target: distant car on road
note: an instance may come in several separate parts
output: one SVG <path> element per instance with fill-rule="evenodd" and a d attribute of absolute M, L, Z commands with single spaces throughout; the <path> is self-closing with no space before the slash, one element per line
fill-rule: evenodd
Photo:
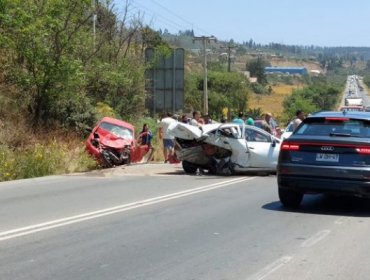
<path fill-rule="evenodd" d="M 301 202 L 304 194 L 311 193 L 329 193 L 339 195 L 349 195 L 365 197 L 370 197 L 370 114 L 365 112 L 319 112 L 305 119 L 300 127 L 287 139 L 282 142 L 279 156 L 277 172 L 278 190 L 280 200 L 285 207 L 297 207 Z"/>

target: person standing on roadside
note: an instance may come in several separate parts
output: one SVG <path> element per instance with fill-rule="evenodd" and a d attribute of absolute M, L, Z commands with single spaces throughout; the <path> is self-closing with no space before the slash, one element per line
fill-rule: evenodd
<path fill-rule="evenodd" d="M 304 120 L 305 116 L 302 110 L 298 110 L 297 109 L 296 114 L 295 118 L 292 121 L 293 127 L 293 131 L 295 131 L 301 123 Z"/>
<path fill-rule="evenodd" d="M 212 124 L 213 122 L 209 114 L 208 114 L 203 117 L 204 121 L 204 124 Z"/>
<path fill-rule="evenodd" d="M 162 119 L 159 125 L 159 138 L 163 140 L 163 148 L 164 162 L 166 163 L 168 162 L 170 157 L 174 156 L 174 136 L 169 133 L 169 129 L 168 129 L 170 125 L 177 122 L 173 117 L 172 113 L 168 112 Z"/>
<path fill-rule="evenodd" d="M 150 149 L 151 147 L 151 141 L 153 137 L 152 131 L 149 128 L 148 124 L 146 122 L 143 126 L 142 130 L 139 135 L 138 139 L 138 143 L 141 145 L 148 145 Z"/>
<path fill-rule="evenodd" d="M 244 122 L 243 118 L 244 114 L 243 112 L 239 112 L 238 115 L 238 117 L 234 118 L 232 121 L 232 123 L 239 124 L 241 125 L 245 123 Z"/>
<path fill-rule="evenodd" d="M 271 121 L 272 117 L 271 113 L 267 113 L 264 115 L 264 119 L 262 125 L 262 129 L 263 129 L 268 132 L 268 133 L 273 134 L 273 129 L 271 125 Z"/>
<path fill-rule="evenodd" d="M 190 121 L 186 114 L 185 114 L 181 116 L 181 122 L 187 124 L 189 124 L 189 120 Z"/>
<path fill-rule="evenodd" d="M 246 121 L 246 124 L 249 125 L 254 126 L 254 121 L 252 117 L 248 117 Z"/>
<path fill-rule="evenodd" d="M 204 120 L 201 118 L 201 114 L 200 111 L 194 111 L 193 114 L 193 118 L 190 122 L 190 124 L 195 126 L 199 126 L 204 124 Z"/>

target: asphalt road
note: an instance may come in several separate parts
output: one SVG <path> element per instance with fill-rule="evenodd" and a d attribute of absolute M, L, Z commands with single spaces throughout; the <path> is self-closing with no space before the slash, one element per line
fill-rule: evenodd
<path fill-rule="evenodd" d="M 290 211 L 283 209 L 278 201 L 275 175 L 261 177 L 252 175 L 223 177 L 185 175 L 178 166 L 161 165 L 146 165 L 68 176 L 60 176 L 0 183 L 0 279 L 106 279 L 136 279 L 155 280 L 207 279 L 211 280 L 226 279 L 370 279 L 370 246 L 368 239 L 370 232 L 370 208 L 368 200 L 329 198 L 321 196 L 306 196 L 300 210 Z"/>

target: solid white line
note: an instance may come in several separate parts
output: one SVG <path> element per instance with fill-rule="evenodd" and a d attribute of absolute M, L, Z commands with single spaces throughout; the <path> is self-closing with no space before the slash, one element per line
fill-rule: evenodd
<path fill-rule="evenodd" d="M 254 179 L 256 177 L 251 177 L 247 178 L 239 178 L 216 183 L 175 193 L 165 195 L 143 200 L 108 208 L 67 217 L 55 220 L 45 222 L 20 228 L 13 229 L 8 231 L 0 232 L 0 241 L 2 241 L 38 232 L 47 230 L 72 224 L 94 219 L 123 212 L 142 207 L 180 198 L 207 191 L 224 187 L 230 185 Z"/>
<path fill-rule="evenodd" d="M 292 260 L 293 257 L 291 256 L 284 256 L 265 267 L 260 271 L 247 279 L 248 280 L 261 280 L 279 269 L 285 265 Z"/>
<path fill-rule="evenodd" d="M 324 230 L 317 233 L 308 239 L 304 241 L 301 245 L 301 247 L 310 247 L 316 244 L 325 238 L 330 234 L 330 230 Z"/>

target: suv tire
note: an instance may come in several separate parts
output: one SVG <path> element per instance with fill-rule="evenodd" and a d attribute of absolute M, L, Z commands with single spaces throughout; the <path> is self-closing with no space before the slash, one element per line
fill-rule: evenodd
<path fill-rule="evenodd" d="M 279 198 L 284 207 L 291 208 L 297 208 L 300 204 L 302 201 L 303 197 L 303 193 L 298 192 L 291 190 L 283 188 L 279 186 L 278 190 Z"/>

